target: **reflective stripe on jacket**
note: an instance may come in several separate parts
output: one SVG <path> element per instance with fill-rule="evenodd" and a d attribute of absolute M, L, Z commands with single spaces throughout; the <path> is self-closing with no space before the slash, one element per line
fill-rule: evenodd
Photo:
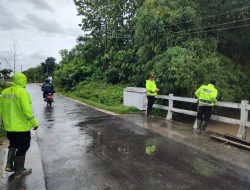
<path fill-rule="evenodd" d="M 157 88 L 155 82 L 156 81 L 146 80 L 146 85 L 147 95 L 150 96 L 156 96 L 157 94 L 156 89 L 157 91 Z"/>
<path fill-rule="evenodd" d="M 14 84 L 10 87 L 4 90 L 3 91 L 1 96 L 0 97 L 0 113 L 2 117 L 4 129 L 7 131 L 12 132 L 24 132 L 28 131 L 33 127 L 34 127 L 38 126 L 38 122 L 34 117 L 33 113 L 32 112 L 30 96 L 28 92 L 26 91 L 25 87 L 27 83 L 27 79 L 26 76 L 21 73 L 18 73 L 14 76 L 13 81 Z"/>
<path fill-rule="evenodd" d="M 217 100 L 216 101 L 217 95 L 217 90 L 214 86 L 213 84 L 210 84 L 206 85 L 202 85 L 195 93 L 196 96 L 199 100 L 199 104 L 207 105 L 210 106 L 214 106 L 214 105 Z"/>

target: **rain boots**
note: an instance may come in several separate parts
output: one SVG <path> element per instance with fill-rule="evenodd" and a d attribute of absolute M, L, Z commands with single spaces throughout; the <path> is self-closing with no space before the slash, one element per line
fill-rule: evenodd
<path fill-rule="evenodd" d="M 16 156 L 14 159 L 14 166 L 15 172 L 15 176 L 22 176 L 27 175 L 32 173 L 32 169 L 25 169 L 24 166 L 25 160 L 25 156 Z"/>
<path fill-rule="evenodd" d="M 197 119 L 197 128 L 195 132 L 196 133 L 200 133 L 201 131 L 202 124 L 202 120 Z"/>
<path fill-rule="evenodd" d="M 201 125 L 202 130 L 207 131 L 207 128 L 206 130 L 208 123 L 207 121 L 203 121 L 202 123 L 202 127 Z"/>
<path fill-rule="evenodd" d="M 208 123 L 208 121 L 197 120 L 197 129 L 195 130 L 195 134 L 201 133 L 201 129 L 203 131 L 208 131 L 206 130 Z"/>
<path fill-rule="evenodd" d="M 14 161 L 16 150 L 16 149 L 12 147 L 10 147 L 8 151 L 7 162 L 7 164 L 5 168 L 5 171 L 10 172 L 14 172 L 14 167 L 13 163 L 14 165 Z"/>

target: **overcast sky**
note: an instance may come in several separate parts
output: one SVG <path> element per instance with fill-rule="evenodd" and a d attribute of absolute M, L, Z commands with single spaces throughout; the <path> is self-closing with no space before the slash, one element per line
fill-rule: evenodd
<path fill-rule="evenodd" d="M 0 56 L 8 57 L 9 52 L 13 47 L 13 41 L 17 42 L 18 55 L 17 60 L 17 65 L 16 69 L 20 72 L 20 65 L 22 65 L 24 71 L 28 68 L 36 66 L 50 56 L 55 57 L 59 61 L 60 59 L 59 50 L 64 49 L 71 49 L 76 43 L 76 38 L 83 33 L 78 25 L 81 21 L 81 18 L 77 14 L 76 8 L 72 0 L 0 0 Z M 0 60 L 1 64 L 0 69 L 3 68 L 4 61 Z"/>

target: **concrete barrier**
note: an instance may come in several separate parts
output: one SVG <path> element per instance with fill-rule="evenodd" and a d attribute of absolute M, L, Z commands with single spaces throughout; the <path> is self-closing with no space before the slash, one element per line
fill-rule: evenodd
<path fill-rule="evenodd" d="M 146 110 L 147 108 L 147 102 L 146 89 L 144 88 L 131 87 L 127 87 L 123 92 L 123 102 L 125 106 L 132 106 L 138 108 L 140 110 Z"/>

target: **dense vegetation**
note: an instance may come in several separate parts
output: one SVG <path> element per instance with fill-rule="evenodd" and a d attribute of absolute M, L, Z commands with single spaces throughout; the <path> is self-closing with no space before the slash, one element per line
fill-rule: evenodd
<path fill-rule="evenodd" d="M 38 66 L 33 68 L 27 69 L 29 70 L 24 71 L 24 73 L 27 77 L 28 78 L 28 82 L 43 82 L 47 75 L 48 76 L 52 76 L 57 66 L 56 61 L 56 59 L 52 57 L 48 57 L 47 59 Z"/>
<path fill-rule="evenodd" d="M 145 80 L 148 74 L 152 73 L 156 75 L 156 79 L 162 94 L 174 93 L 176 95 L 192 97 L 199 85 L 206 83 L 211 79 L 217 80 L 220 93 L 225 100 L 236 101 L 243 99 L 250 99 L 250 62 L 250 54 L 249 50 L 250 44 L 250 17 L 250 0 L 234 0 L 230 1 L 220 0 L 121 0 L 114 1 L 110 0 L 91 0 L 74 0 L 78 13 L 82 18 L 81 27 L 88 35 L 78 37 L 76 46 L 70 50 L 61 50 L 60 54 L 62 59 L 55 73 L 56 84 L 66 91 L 74 91 L 78 97 L 104 99 L 104 103 L 108 100 L 101 96 L 108 93 L 107 97 L 116 92 L 112 90 L 98 93 L 97 83 L 106 83 L 138 86 L 141 87 L 145 86 Z M 80 88 L 81 85 L 89 83 L 89 87 Z M 90 93 L 89 88 L 96 92 Z M 91 81 L 98 81 L 94 85 Z M 120 94 L 122 89 L 117 88 Z"/>
<path fill-rule="evenodd" d="M 69 93 L 61 92 L 65 95 L 81 101 L 88 104 L 99 108 L 117 113 L 138 113 L 138 109 L 131 107 L 127 107 L 123 106 L 123 89 L 126 87 L 123 85 L 114 85 L 106 83 L 102 81 L 93 81 L 87 80 L 89 81 L 83 81 L 78 84 L 73 92 L 67 92 Z"/>

